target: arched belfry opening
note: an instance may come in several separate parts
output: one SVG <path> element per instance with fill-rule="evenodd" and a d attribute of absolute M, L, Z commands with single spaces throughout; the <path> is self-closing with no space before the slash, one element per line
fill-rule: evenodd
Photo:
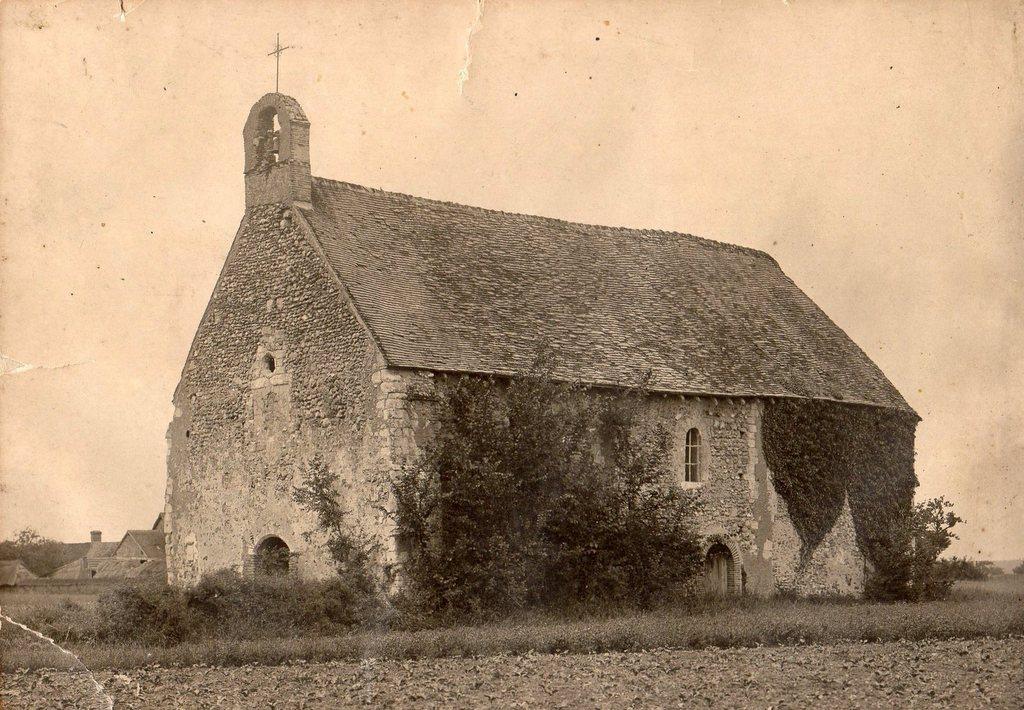
<path fill-rule="evenodd" d="M 264 96 L 252 106 L 243 131 L 245 162 L 246 207 L 269 204 L 296 205 L 309 209 L 311 205 L 311 178 L 309 156 L 309 123 L 301 107 L 295 99 L 278 93 L 272 93 Z"/>
<path fill-rule="evenodd" d="M 254 163 L 252 167 L 253 171 L 265 170 L 280 161 L 281 125 L 276 108 L 268 107 L 259 115 L 257 128 L 253 139 Z"/>
<path fill-rule="evenodd" d="M 287 575 L 290 570 L 290 559 L 291 553 L 289 547 L 279 536 L 267 536 L 255 548 L 253 558 L 253 567 L 255 574 L 267 576 L 280 576 Z"/>

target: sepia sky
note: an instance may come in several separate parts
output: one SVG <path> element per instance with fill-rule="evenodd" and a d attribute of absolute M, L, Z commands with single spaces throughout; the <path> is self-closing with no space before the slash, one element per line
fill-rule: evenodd
<path fill-rule="evenodd" d="M 313 174 L 433 198 L 578 221 L 682 231 L 764 250 L 872 357 L 922 416 L 917 442 L 918 497 L 948 496 L 966 522 L 952 552 L 993 559 L 1024 558 L 1024 218 L 1024 108 L 1018 27 L 1024 13 L 1012 2 L 498 2 L 441 2 L 202 2 L 138 0 L 92 2 L 0 3 L 0 350 L 5 358 L 0 386 L 0 537 L 29 525 L 60 540 L 85 540 L 95 527 L 113 540 L 129 527 L 148 527 L 162 507 L 171 396 L 191 339 L 243 212 L 242 127 L 251 104 L 274 86 L 273 42 L 282 37 L 281 91 L 299 99 L 310 120 Z"/>

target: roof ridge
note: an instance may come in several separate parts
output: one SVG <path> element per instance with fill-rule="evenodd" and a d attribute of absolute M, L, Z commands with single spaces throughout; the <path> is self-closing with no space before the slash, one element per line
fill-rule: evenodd
<path fill-rule="evenodd" d="M 769 253 L 755 248 L 703 237 L 688 233 L 657 229 L 606 225 L 574 221 L 555 217 L 508 211 L 425 197 L 352 183 L 335 179 L 313 176 L 314 183 L 324 183 L 354 191 L 399 198 L 413 204 L 435 205 L 465 209 L 484 214 L 499 215 L 538 220 L 547 223 L 579 227 L 627 236 L 635 235 L 669 237 L 682 237 L 717 248 L 744 253 L 763 258 L 778 266 L 777 262 Z"/>

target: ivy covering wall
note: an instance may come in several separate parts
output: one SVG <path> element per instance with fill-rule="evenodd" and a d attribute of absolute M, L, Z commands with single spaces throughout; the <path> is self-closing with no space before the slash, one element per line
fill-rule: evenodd
<path fill-rule="evenodd" d="M 844 497 L 848 496 L 859 545 L 868 560 L 879 566 L 897 527 L 910 512 L 917 479 L 914 470 L 914 440 L 917 418 L 915 414 L 883 408 L 815 400 L 779 399 L 765 402 L 763 428 L 763 448 L 776 490 L 786 501 L 791 519 L 801 539 L 805 558 L 818 545 L 833 526 L 842 510 Z"/>

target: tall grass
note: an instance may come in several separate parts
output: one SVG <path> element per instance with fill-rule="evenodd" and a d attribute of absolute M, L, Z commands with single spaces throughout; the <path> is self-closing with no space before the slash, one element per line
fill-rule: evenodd
<path fill-rule="evenodd" d="M 230 640 L 210 639 L 165 647 L 127 643 L 75 644 L 70 646 L 90 668 L 127 668 L 151 665 L 208 665 L 275 664 L 293 660 L 320 661 L 374 658 L 404 659 L 536 653 L 584 653 L 665 648 L 745 647 L 763 645 L 821 644 L 1024 635 L 1024 577 L 1014 582 L 961 584 L 950 599 L 935 602 L 885 604 L 846 600 L 755 599 L 699 600 L 686 606 L 641 613 L 597 615 L 567 621 L 563 618 L 534 616 L 490 624 L 423 629 L 415 631 L 359 632 L 338 636 L 299 636 Z M 59 666 L 57 655 L 6 630 L 0 636 L 4 668 Z"/>

